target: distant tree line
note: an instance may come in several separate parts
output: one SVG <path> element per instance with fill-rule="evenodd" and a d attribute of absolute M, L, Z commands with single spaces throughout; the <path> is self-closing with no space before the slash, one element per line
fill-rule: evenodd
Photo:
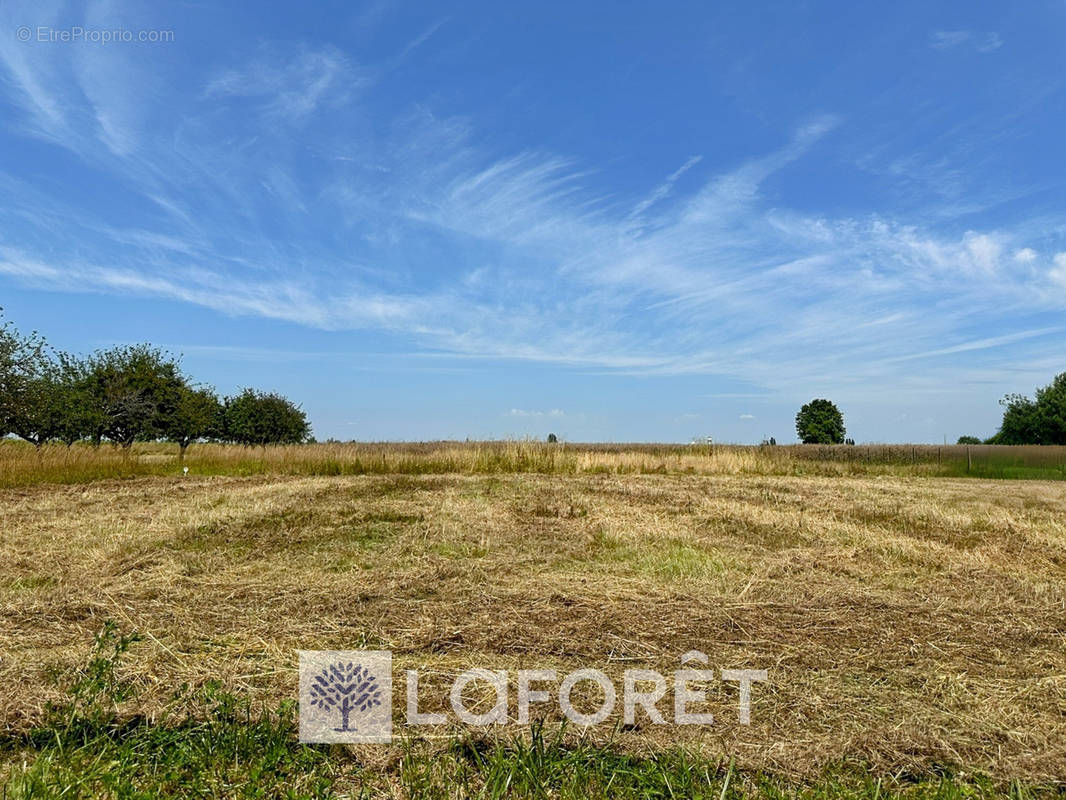
<path fill-rule="evenodd" d="M 220 398 L 212 388 L 193 383 L 172 355 L 146 344 L 113 347 L 82 357 L 54 350 L 36 331 L 24 336 L 7 322 L 0 324 L 0 437 L 12 434 L 39 447 L 52 440 L 69 445 L 86 440 L 97 446 L 105 440 L 127 449 L 136 441 L 166 440 L 178 443 L 182 457 L 190 444 L 201 439 L 251 445 L 301 443 L 311 439 L 311 429 L 303 410 L 279 394 L 244 389 L 235 396 Z"/>
<path fill-rule="evenodd" d="M 996 434 L 984 440 L 972 435 L 960 436 L 956 442 L 960 445 L 995 444 L 1006 445 L 1066 445 L 1066 373 L 1060 373 L 1049 385 L 1036 389 L 1035 400 L 1019 394 L 1008 394 L 1000 402 L 1004 409 L 1001 425 Z M 795 418 L 798 438 L 805 444 L 854 444 L 854 439 L 846 438 L 843 416 L 835 404 L 825 399 L 815 399 L 801 407 Z"/>

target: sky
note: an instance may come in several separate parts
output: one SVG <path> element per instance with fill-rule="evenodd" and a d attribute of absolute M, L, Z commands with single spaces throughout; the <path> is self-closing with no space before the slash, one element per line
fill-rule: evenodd
<path fill-rule="evenodd" d="M 815 396 L 835 401 L 858 442 L 935 442 L 996 432 L 1006 392 L 1031 393 L 1066 368 L 1066 1 L 1050 2 L 453 3 L 29 2 L 0 1 L 0 303 L 8 320 L 73 353 L 144 340 L 180 355 L 187 373 L 227 395 L 247 385 L 285 394 L 306 409 L 319 439 L 412 440 L 548 436 L 574 441 L 795 441 L 795 411 Z"/>

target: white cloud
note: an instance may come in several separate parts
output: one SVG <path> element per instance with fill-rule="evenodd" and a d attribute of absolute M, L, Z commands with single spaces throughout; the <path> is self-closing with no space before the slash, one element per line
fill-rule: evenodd
<path fill-rule="evenodd" d="M 991 52 L 1000 48 L 1003 44 L 1001 39 L 997 33 L 993 32 L 984 35 L 976 45 L 976 49 L 980 52 L 985 53 Z"/>
<path fill-rule="evenodd" d="M 965 245 L 973 264 L 978 268 L 986 272 L 993 272 L 998 268 L 1002 247 L 1000 243 L 992 236 L 969 231 L 964 238 Z"/>
<path fill-rule="evenodd" d="M 328 47 L 315 50 L 307 49 L 280 58 L 272 54 L 263 55 L 247 66 L 225 70 L 208 82 L 205 93 L 208 98 L 250 98 L 262 101 L 264 110 L 271 116 L 299 122 L 323 106 L 338 106 L 348 101 L 354 92 L 367 86 L 370 80 L 360 73 L 343 53 L 335 48 Z"/>
<path fill-rule="evenodd" d="M 53 65 L 18 61 L 14 89 L 22 115 L 65 135 L 64 143 L 96 166 L 100 163 L 143 195 L 146 217 L 119 229 L 44 187 L 0 178 L 0 193 L 19 202 L 0 205 L 0 232 L 17 231 L 18 248 L 0 249 L 0 274 L 42 288 L 170 298 L 225 313 L 261 316 L 328 330 L 373 328 L 405 337 L 405 346 L 442 358 L 525 360 L 641 374 L 711 374 L 737 378 L 751 395 L 841 387 L 874 393 L 887 383 L 914 393 L 974 378 L 962 358 L 939 360 L 938 385 L 913 374 L 913 360 L 963 354 L 990 359 L 1007 343 L 979 329 L 1041 331 L 1047 321 L 1025 322 L 1023 315 L 1066 312 L 1066 294 L 1049 289 L 1049 280 L 1066 280 L 1066 266 L 1056 260 L 1055 271 L 1004 269 L 1005 258 L 1025 263 L 1019 231 L 975 229 L 961 235 L 890 215 L 816 217 L 765 199 L 765 183 L 823 142 L 843 121 L 834 115 L 819 116 L 780 136 L 781 146 L 705 177 L 699 156 L 691 157 L 646 196 L 609 197 L 594 167 L 553 153 L 485 154 L 473 120 L 438 117 L 424 108 L 374 129 L 359 125 L 348 84 L 367 72 L 329 49 L 280 53 L 263 49 L 252 61 L 216 75 L 179 132 L 153 138 L 148 121 L 118 114 L 115 130 L 101 138 L 103 109 L 124 107 L 118 100 L 86 103 L 73 76 L 51 81 Z M 218 100 L 248 101 L 246 137 L 218 124 Z M 319 148 L 326 170 L 303 170 L 285 146 L 297 136 Z M 315 115 L 324 110 L 347 115 L 343 138 L 314 132 Z M 54 121 L 26 88 L 59 87 Z M 1048 336 L 1013 339 L 1016 352 L 1043 358 Z M 512 409 L 509 416 L 549 418 L 564 412 Z M 326 228 L 344 244 L 332 249 L 321 241 Z M 67 116 L 86 123 L 72 135 Z"/>
<path fill-rule="evenodd" d="M 681 176 L 701 161 L 703 157 L 699 154 L 691 157 L 675 171 L 646 198 L 639 203 L 630 214 L 630 219 L 639 217 L 652 206 L 667 197 L 672 191 L 674 186 Z"/>
<path fill-rule="evenodd" d="M 1003 43 L 997 32 L 978 33 L 970 30 L 940 30 L 930 34 L 930 47 L 941 50 L 946 50 L 965 45 L 972 46 L 978 53 L 990 53 L 1000 48 Z"/>
<path fill-rule="evenodd" d="M 754 415 L 748 413 L 744 413 L 739 416 L 740 421 L 741 420 L 751 420 L 756 419 Z"/>
<path fill-rule="evenodd" d="M 552 409 L 548 412 L 543 411 L 527 410 L 512 408 L 508 415 L 513 417 L 536 418 L 559 418 L 566 415 L 561 409 Z"/>
<path fill-rule="evenodd" d="M 449 19 L 445 18 L 431 25 L 419 35 L 406 44 L 393 61 L 398 62 L 403 60 L 433 36 Z"/>
<path fill-rule="evenodd" d="M 930 40 L 931 46 L 937 49 L 946 49 L 954 47 L 969 41 L 972 37 L 972 33 L 967 30 L 953 30 L 951 31 L 944 30 L 940 31 L 936 31 L 931 35 Z"/>
<path fill-rule="evenodd" d="M 1066 288 L 1066 252 L 1060 252 L 1055 255 L 1053 260 L 1054 266 L 1049 273 L 1049 278 L 1054 282 Z"/>
<path fill-rule="evenodd" d="M 48 48 L 37 47 L 21 42 L 12 34 L 0 37 L 0 63 L 6 68 L 12 84 L 22 101 L 21 105 L 36 133 L 52 138 L 66 126 L 65 102 L 56 94 L 55 87 L 64 84 L 63 61 L 49 57 Z M 63 8 L 58 2 L 40 2 L 33 7 L 35 25 L 55 27 Z M 10 32 L 25 24 L 23 8 L 16 11 L 15 3 L 0 4 L 0 29 Z"/>
<path fill-rule="evenodd" d="M 1025 264 L 1030 263 L 1036 260 L 1037 254 L 1033 249 L 1027 247 L 1016 250 L 1013 257 L 1016 262 Z"/>

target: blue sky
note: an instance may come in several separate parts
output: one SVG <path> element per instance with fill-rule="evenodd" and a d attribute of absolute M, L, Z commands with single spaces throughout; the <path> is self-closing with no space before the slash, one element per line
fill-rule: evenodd
<path fill-rule="evenodd" d="M 1030 392 L 1066 368 L 1066 3 L 433 3 L 59 3 L 0 3 L 0 302 L 8 319 L 71 351 L 145 340 L 182 354 L 187 372 L 227 393 L 245 384 L 283 392 L 304 405 L 320 438 L 414 439 L 561 435 L 571 440 L 683 441 L 702 434 L 723 441 L 794 440 L 794 411 L 816 395 L 837 401 L 856 440 L 933 442 L 996 430 L 1004 392 Z"/>

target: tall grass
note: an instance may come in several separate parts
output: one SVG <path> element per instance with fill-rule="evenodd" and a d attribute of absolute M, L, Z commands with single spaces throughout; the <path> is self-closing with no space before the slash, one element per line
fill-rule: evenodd
<path fill-rule="evenodd" d="M 1054 479 L 1066 479 L 1066 447 L 888 445 L 884 446 L 778 446 L 774 447 L 640 444 L 549 444 L 529 441 L 397 443 L 337 443 L 257 447 L 215 444 L 194 444 L 180 463 L 177 446 L 163 443 L 138 443 L 131 448 L 47 445 L 39 449 L 18 441 L 4 440 L 0 442 L 0 488 L 46 483 L 78 483 L 92 480 L 181 475 L 183 465 L 194 475 L 237 475 L 280 474 L 303 475 L 535 473 L 546 474 L 690 474 L 954 476 Z"/>

